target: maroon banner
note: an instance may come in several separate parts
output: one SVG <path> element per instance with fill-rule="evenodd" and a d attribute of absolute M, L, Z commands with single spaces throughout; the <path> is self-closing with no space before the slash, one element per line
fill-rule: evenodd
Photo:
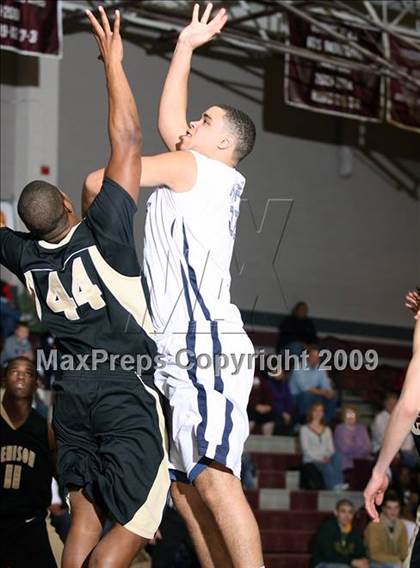
<path fill-rule="evenodd" d="M 387 121 L 400 127 L 415 131 L 420 132 L 420 88 L 406 81 L 390 78 L 388 84 Z M 420 82 L 420 51 L 409 47 L 394 37 L 389 38 L 390 57 L 395 66 L 405 71 L 411 76 Z"/>
<path fill-rule="evenodd" d="M 334 114 L 362 120 L 381 121 L 383 117 L 382 91 L 384 87 L 382 79 L 378 75 L 349 69 L 336 63 L 312 60 L 291 54 L 286 54 L 285 73 L 285 102 L 291 105 L 329 114 Z M 322 56 L 339 58 L 350 62 L 367 64 L 372 63 L 345 41 L 337 40 L 329 34 L 293 14 L 289 14 L 290 45 L 307 49 Z M 358 45 L 376 54 L 380 55 L 381 31 L 359 28 L 347 23 L 338 23 L 323 17 L 322 22 L 329 25 L 332 29 Z"/>
<path fill-rule="evenodd" d="M 15 51 L 28 55 L 44 55 L 61 57 L 62 49 L 61 14 L 61 0 L 1 0 L 0 11 L 0 49 Z"/>

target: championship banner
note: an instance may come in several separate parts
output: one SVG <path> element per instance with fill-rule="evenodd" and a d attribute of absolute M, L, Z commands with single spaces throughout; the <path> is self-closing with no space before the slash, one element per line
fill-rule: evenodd
<path fill-rule="evenodd" d="M 0 48 L 28 55 L 62 57 L 62 32 L 61 9 L 61 0 L 1 0 L 0 11 Z"/>
<path fill-rule="evenodd" d="M 420 132 L 420 88 L 410 83 L 393 78 L 388 78 L 388 85 L 387 116 L 387 121 L 397 126 L 417 132 Z M 389 37 L 389 55 L 392 62 L 402 70 L 406 71 L 410 75 L 420 81 L 420 51 L 408 47 L 404 44 L 394 37 Z"/>
<path fill-rule="evenodd" d="M 285 102 L 290 105 L 319 112 L 378 122 L 383 119 L 383 95 L 384 83 L 380 76 L 360 71 L 351 70 L 333 63 L 305 59 L 288 53 L 285 59 Z M 324 56 L 338 57 L 351 62 L 368 64 L 372 62 L 347 43 L 335 39 L 330 35 L 295 15 L 289 13 L 288 18 L 290 35 L 289 45 L 307 49 Z M 346 22 L 338 24 L 326 19 L 321 20 L 348 39 L 380 56 L 381 32 L 354 26 Z"/>

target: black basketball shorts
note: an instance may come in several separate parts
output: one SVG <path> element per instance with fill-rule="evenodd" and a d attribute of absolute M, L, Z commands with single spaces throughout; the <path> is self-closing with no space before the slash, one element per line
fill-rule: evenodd
<path fill-rule="evenodd" d="M 90 371 L 67 373 L 54 385 L 56 393 L 53 422 L 58 449 L 58 471 L 61 485 L 68 487 L 81 487 L 88 498 L 115 521 L 134 533 L 148 539 L 152 538 L 159 526 L 166 501 L 169 485 L 165 423 L 158 396 L 154 388 L 135 374 L 120 370 L 102 373 Z"/>

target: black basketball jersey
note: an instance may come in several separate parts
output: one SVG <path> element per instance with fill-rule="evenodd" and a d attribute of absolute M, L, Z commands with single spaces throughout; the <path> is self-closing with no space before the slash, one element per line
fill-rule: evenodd
<path fill-rule="evenodd" d="M 47 508 L 51 503 L 51 486 L 53 470 L 51 455 L 48 440 L 48 425 L 46 420 L 33 409 L 24 424 L 16 429 L 7 414 L 3 406 L 1 406 L 0 427 L 0 523 L 12 519 L 30 519 L 36 516 L 45 516 Z"/>
<path fill-rule="evenodd" d="M 62 241 L 56 244 L 35 240 L 28 234 L 16 232 L 6 228 L 0 230 L 0 262 L 20 278 L 35 298 L 38 316 L 56 338 L 58 349 L 63 354 L 91 354 L 92 350 L 105 350 L 110 354 L 147 355 L 154 357 L 157 348 L 147 332 L 153 332 L 147 307 L 148 299 L 135 249 L 133 222 L 137 208 L 132 198 L 121 186 L 109 179 L 105 179 L 101 190 L 89 209 L 86 218 L 71 230 Z"/>

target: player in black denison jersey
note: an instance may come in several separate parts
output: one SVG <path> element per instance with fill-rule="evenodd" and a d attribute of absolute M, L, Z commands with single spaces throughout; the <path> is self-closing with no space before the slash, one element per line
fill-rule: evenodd
<path fill-rule="evenodd" d="M 4 382 L 5 392 L 0 408 L 0 510 L 1 568 L 26 568 L 32 565 L 35 557 L 39 566 L 46 568 L 55 568 L 56 564 L 50 546 L 45 521 L 47 510 L 51 503 L 51 486 L 53 470 L 53 456 L 55 449 L 54 435 L 46 420 L 32 408 L 33 395 L 37 387 L 37 375 L 34 363 L 25 357 L 19 357 L 10 361 L 6 369 Z"/>
<path fill-rule="evenodd" d="M 155 355 L 155 345 L 148 333 L 151 328 L 138 260 L 136 256 L 133 229 L 141 170 L 141 133 L 136 105 L 122 66 L 123 48 L 119 32 L 120 16 L 116 10 L 113 32 L 104 11 L 100 8 L 102 26 L 89 11 L 89 18 L 104 61 L 109 99 L 109 132 L 111 143 L 111 154 L 102 188 L 85 219 L 79 222 L 70 199 L 55 186 L 41 181 L 32 182 L 23 189 L 18 205 L 19 214 L 30 233 L 22 234 L 3 227 L 0 231 L 0 262 L 16 274 L 33 294 L 39 316 L 55 337 L 60 354 L 90 357 L 92 349 L 104 349 L 111 355 Z M 104 363 L 98 370 L 67 371 L 56 384 L 57 393 L 53 424 L 57 440 L 59 481 L 70 490 L 72 522 L 63 557 L 63 568 L 80 568 L 89 556 L 89 566 L 120 568 L 129 566 L 139 547 L 152 538 L 159 525 L 169 485 L 164 422 L 157 394 L 149 385 L 149 378 L 121 368 L 114 371 Z M 105 514 L 116 522 L 111 531 L 99 541 Z"/>

